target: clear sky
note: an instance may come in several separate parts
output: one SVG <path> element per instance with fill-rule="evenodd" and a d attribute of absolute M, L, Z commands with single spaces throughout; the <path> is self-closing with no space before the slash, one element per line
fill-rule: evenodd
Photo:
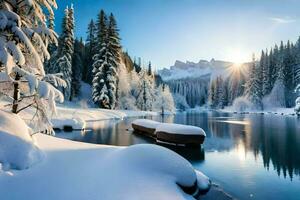
<path fill-rule="evenodd" d="M 252 52 L 258 53 L 265 48 L 269 48 L 282 40 L 285 41 L 289 40 L 296 41 L 300 33 L 300 0 L 57 0 L 59 8 L 56 12 L 56 17 L 57 31 L 60 32 L 63 11 L 67 4 L 74 3 L 76 23 L 76 36 L 85 38 L 88 22 L 93 18 L 95 19 L 100 9 L 104 9 L 107 12 L 113 12 L 117 19 L 121 35 L 123 48 L 128 51 L 130 55 L 142 57 L 146 61 L 151 60 L 156 68 L 170 67 L 177 60 L 185 61 L 187 60 L 197 62 L 201 59 L 209 60 L 213 58 L 217 59 L 237 62 L 250 61 Z"/>

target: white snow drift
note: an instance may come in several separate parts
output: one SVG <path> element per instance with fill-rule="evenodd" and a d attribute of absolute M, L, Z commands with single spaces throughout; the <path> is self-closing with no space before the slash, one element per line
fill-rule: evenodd
<path fill-rule="evenodd" d="M 41 160 L 42 154 L 40 150 L 35 146 L 34 142 L 30 136 L 31 130 L 19 116 L 14 114 L 3 111 L 0 110 L 0 162 L 5 170 L 10 168 L 17 169 L 24 169 L 29 167 Z"/>
<path fill-rule="evenodd" d="M 123 199 L 121 200 L 136 200 L 141 199 L 146 200 L 151 199 L 162 200 L 168 199 L 177 200 L 192 200 L 197 193 L 208 190 L 210 186 L 210 182 L 207 177 L 194 170 L 190 163 L 183 158 L 172 151 L 162 147 L 153 145 L 137 145 L 129 147 L 115 147 L 82 143 L 57 138 L 40 134 L 35 135 L 40 147 L 45 153 L 47 157 L 44 162 L 34 167 L 24 171 L 13 171 L 10 173 L 0 173 L 0 196 L 4 199 L 25 199 L 62 200 L 68 199 L 77 200 L 85 199 L 94 200 L 102 199 L 109 200 Z M 36 191 L 43 191 L 43 195 Z M 184 192 L 183 188 L 189 193 Z"/>

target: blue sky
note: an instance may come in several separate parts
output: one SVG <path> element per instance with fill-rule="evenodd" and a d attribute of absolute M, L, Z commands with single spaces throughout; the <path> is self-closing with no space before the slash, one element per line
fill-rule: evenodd
<path fill-rule="evenodd" d="M 57 0 L 59 8 L 56 12 L 56 17 L 57 31 L 60 32 L 60 24 L 62 19 L 63 11 L 67 4 L 74 3 L 76 23 L 76 36 L 85 38 L 87 25 L 91 18 L 95 18 L 101 8 L 108 12 L 113 12 L 117 19 L 118 24 L 121 31 L 122 42 L 123 48 L 129 52 L 133 56 L 140 56 L 146 61 L 151 60 L 156 69 L 171 66 L 177 60 L 198 62 L 201 58 L 209 60 L 212 58 L 229 61 L 240 62 L 250 60 L 252 52 L 258 53 L 265 48 L 269 48 L 282 40 L 285 41 L 289 40 L 296 41 L 300 33 L 300 0 Z"/>

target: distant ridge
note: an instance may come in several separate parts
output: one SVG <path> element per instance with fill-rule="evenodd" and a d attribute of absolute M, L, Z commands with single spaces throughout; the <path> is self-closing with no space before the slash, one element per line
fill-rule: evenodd
<path fill-rule="evenodd" d="M 224 61 L 216 60 L 212 59 L 211 61 L 203 60 L 201 60 L 197 63 L 192 62 L 188 61 L 184 62 L 177 60 L 176 61 L 174 65 L 169 68 L 165 68 L 161 70 L 158 71 L 159 75 L 161 76 L 164 81 L 183 79 L 190 78 L 196 78 L 198 77 L 210 75 L 214 77 L 219 75 L 223 76 L 227 76 L 229 72 L 228 68 L 229 68 L 235 63 Z"/>

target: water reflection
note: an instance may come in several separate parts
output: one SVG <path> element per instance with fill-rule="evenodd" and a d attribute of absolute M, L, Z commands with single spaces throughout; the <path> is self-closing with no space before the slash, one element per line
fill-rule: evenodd
<path fill-rule="evenodd" d="M 207 135 L 203 148 L 193 149 L 185 149 L 178 147 L 167 147 L 177 152 L 192 162 L 202 163 L 205 159 L 205 152 L 226 152 L 237 151 L 241 158 L 247 160 L 246 155 L 250 153 L 255 156 L 256 161 L 260 156 L 263 162 L 263 166 L 268 170 L 275 170 L 278 176 L 288 177 L 292 179 L 295 175 L 299 177 L 300 173 L 300 122 L 298 118 L 270 115 L 243 115 L 213 112 L 194 112 L 190 113 L 183 113 L 172 116 L 160 117 L 162 116 L 149 117 L 154 120 L 162 122 L 184 124 L 198 126 L 202 128 L 206 131 Z M 153 140 L 145 137 L 134 134 L 129 130 L 131 121 L 135 118 L 129 118 L 122 121 L 104 121 L 91 124 L 93 130 L 83 134 L 79 133 L 61 133 L 57 136 L 74 140 L 92 143 L 125 146 L 134 144 L 149 143 L 153 143 Z M 259 167 L 258 164 L 254 167 Z"/>

